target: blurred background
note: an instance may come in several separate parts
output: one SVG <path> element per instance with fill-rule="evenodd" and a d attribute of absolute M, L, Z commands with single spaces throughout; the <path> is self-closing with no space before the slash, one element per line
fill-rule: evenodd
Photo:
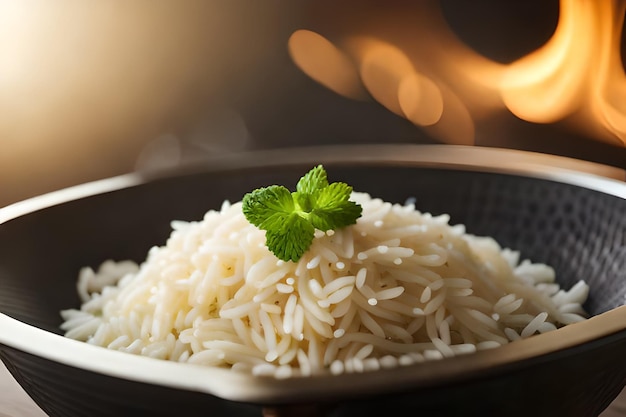
<path fill-rule="evenodd" d="M 224 153 L 255 149 L 341 143 L 450 143 L 512 148 L 566 156 L 626 168 L 626 95 L 624 18 L 626 7 L 624 0 L 531 0 L 507 3 L 498 0 L 348 1 L 186 1 L 30 2 L 0 0 L 0 206 L 61 187 L 141 169 L 176 165 Z"/>
<path fill-rule="evenodd" d="M 331 144 L 388 143 L 459 144 L 519 149 L 564 156 L 626 169 L 626 62 L 625 0 L 529 0 L 512 2 L 497 0 L 331 1 L 243 0 L 121 1 L 93 2 L 0 0 L 0 207 L 42 193 L 88 181 L 139 170 L 174 166 L 226 153 L 257 149 Z M 2 408 L 21 416 L 39 415 L 1 368 L 2 400 L 15 408 Z M 605 415 L 626 415 L 626 394 Z"/>

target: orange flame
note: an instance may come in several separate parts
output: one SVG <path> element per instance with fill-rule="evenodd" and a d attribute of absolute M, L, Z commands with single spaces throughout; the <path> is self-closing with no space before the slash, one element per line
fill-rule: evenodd
<path fill-rule="evenodd" d="M 554 122 L 575 114 L 579 116 L 573 123 L 594 131 L 598 139 L 626 144 L 626 79 L 620 57 L 620 37 L 626 9 L 626 2 L 595 2 L 562 0 L 559 21 L 555 33 L 546 45 L 511 65 L 506 69 L 501 88 L 504 101 L 511 112 L 523 119 L 539 123 Z"/>
<path fill-rule="evenodd" d="M 602 1 L 560 0 L 560 14 L 554 34 L 543 46 L 515 62 L 505 65 L 489 60 L 472 50 L 457 38 L 447 24 L 435 2 L 420 3 L 420 10 L 403 10 L 405 16 L 393 11 L 375 10 L 372 14 L 353 19 L 335 43 L 319 34 L 306 30 L 296 31 L 289 40 L 289 49 L 296 65 L 312 78 L 341 95 L 361 99 L 367 94 L 392 112 L 406 118 L 441 141 L 466 144 L 475 142 L 475 124 L 499 111 L 506 109 L 519 118 L 534 123 L 552 123 L 561 121 L 573 129 L 584 129 L 596 139 L 618 145 L 626 145 L 626 78 L 620 55 L 620 38 L 626 10 L 626 0 Z M 305 63 L 304 55 L 310 54 Z"/>

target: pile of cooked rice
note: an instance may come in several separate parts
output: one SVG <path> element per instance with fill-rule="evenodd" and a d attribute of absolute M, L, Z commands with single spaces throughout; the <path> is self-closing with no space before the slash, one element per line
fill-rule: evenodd
<path fill-rule="evenodd" d="M 63 310 L 65 336 L 108 348 L 168 360 L 218 366 L 280 378 L 329 372 L 334 373 L 369 371 L 459 355 L 495 347 L 585 319 L 582 306 L 588 294 L 588 287 L 582 280 L 567 291 L 558 288 L 552 267 L 519 260 L 519 252 L 501 248 L 492 238 L 467 235 L 463 225 L 450 226 L 448 215 L 433 216 L 416 210 L 414 204 L 392 204 L 355 191 L 350 199 L 362 205 L 363 214 L 356 224 L 334 232 L 317 232 L 311 248 L 297 263 L 280 261 L 265 247 L 265 232 L 248 223 L 239 204 L 224 203 L 220 211 L 208 211 L 201 222 L 173 221 L 173 231 L 165 246 L 153 247 L 141 265 L 128 261 L 103 263 L 97 270 L 82 268 L 77 286 L 82 302 L 80 310 Z"/>

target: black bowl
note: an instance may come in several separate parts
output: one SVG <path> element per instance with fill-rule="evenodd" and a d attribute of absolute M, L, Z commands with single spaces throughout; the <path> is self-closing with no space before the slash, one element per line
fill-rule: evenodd
<path fill-rule="evenodd" d="M 560 158 L 515 151 L 447 146 L 349 146 L 251 152 L 229 156 L 169 172 L 131 174 L 55 192 L 0 209 L 0 357 L 16 379 L 41 408 L 52 417 L 133 415 L 138 416 L 194 416 L 325 415 L 334 416 L 425 415 L 598 416 L 626 385 L 626 183 L 577 169 L 606 170 L 598 166 Z M 276 183 L 292 187 L 301 175 L 317 163 L 324 163 L 331 179 L 345 181 L 357 189 L 396 203 L 415 196 L 420 211 L 451 214 L 451 223 L 463 223 L 472 234 L 492 236 L 504 246 L 520 250 L 523 257 L 554 266 L 560 285 L 568 287 L 583 278 L 592 288 L 585 307 L 592 316 L 589 320 L 491 350 L 444 360 L 367 373 L 282 380 L 250 376 L 225 370 L 168 362 L 112 351 L 62 337 L 59 310 L 80 305 L 75 288 L 78 270 L 85 265 L 96 267 L 104 259 L 144 260 L 149 247 L 165 243 L 172 219 L 195 220 L 227 199 L 235 201 L 254 188 Z M 619 177 L 624 172 L 605 168 Z"/>

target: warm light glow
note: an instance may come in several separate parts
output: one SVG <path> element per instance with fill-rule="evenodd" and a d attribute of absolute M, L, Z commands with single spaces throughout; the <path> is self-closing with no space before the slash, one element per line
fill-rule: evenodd
<path fill-rule="evenodd" d="M 439 140 L 451 143 L 474 143 L 476 124 L 505 110 L 524 120 L 535 123 L 562 123 L 575 131 L 584 130 L 595 139 L 626 146 L 626 77 L 620 55 L 620 42 L 626 8 L 626 0 L 602 1 L 560 0 L 560 11 L 556 29 L 549 41 L 535 51 L 508 65 L 490 61 L 463 44 L 447 25 L 436 2 L 422 2 L 419 6 L 388 10 L 378 9 L 360 14 L 358 18 L 350 19 L 335 45 L 325 39 L 324 49 L 331 55 L 350 56 L 342 62 L 352 62 L 362 83 L 373 98 L 392 112 L 408 119 Z M 291 42 L 291 52 L 297 65 L 312 78 L 329 80 L 322 72 L 322 56 L 310 57 L 321 61 L 316 64 L 296 59 L 306 52 Z M 335 77 L 332 85 L 327 81 L 321 83 L 345 96 L 349 97 L 336 82 L 341 77 Z M 349 77 L 344 78 L 352 85 L 358 84 L 351 68 Z M 298 30 L 293 37 L 303 35 Z"/>
<path fill-rule="evenodd" d="M 428 133 L 442 142 L 460 144 L 474 144 L 474 121 L 462 100 L 445 84 L 436 82 L 416 69 L 413 60 L 399 47 L 372 37 L 353 37 L 345 40 L 345 53 L 339 52 L 339 48 L 323 37 L 307 30 L 299 30 L 292 35 L 289 42 L 289 50 L 294 61 L 302 71 L 328 88 L 347 97 L 353 98 L 362 97 L 366 91 L 377 101 L 395 114 L 406 118 L 415 124 L 427 128 Z"/>
<path fill-rule="evenodd" d="M 620 40 L 626 6 L 624 1 L 599 1 L 595 2 L 568 0 L 561 0 L 560 18 L 554 35 L 543 47 L 508 67 L 501 87 L 504 100 L 508 108 L 520 118 L 537 123 L 548 123 L 558 121 L 576 113 L 576 125 L 595 131 L 598 139 L 626 144 L 626 81 L 620 55 Z"/>
<path fill-rule="evenodd" d="M 437 123 L 427 127 L 426 130 L 429 134 L 443 142 L 447 143 L 463 145 L 473 145 L 475 141 L 475 126 L 474 119 L 464 102 L 450 89 L 441 83 L 440 87 L 444 103 L 443 112 L 440 119 Z"/>
<path fill-rule="evenodd" d="M 292 58 L 302 71 L 321 84 L 341 95 L 358 100 L 367 98 L 368 96 L 359 78 L 356 68 L 347 55 L 322 36 L 314 32 L 306 30 L 299 30 L 290 37 L 288 45 Z"/>
<path fill-rule="evenodd" d="M 441 119 L 443 111 L 443 97 L 440 89 L 437 84 L 428 78 L 416 73 L 403 78 L 398 87 L 398 99 L 400 107 L 407 118 L 417 125 L 426 126 L 432 125 L 436 123 Z"/>
<path fill-rule="evenodd" d="M 597 120 L 601 126 L 606 126 L 608 130 L 620 139 L 622 144 L 626 144 L 626 75 L 621 59 L 620 49 L 621 33 L 624 29 L 624 20 L 626 13 L 626 1 L 621 1 L 612 6 L 611 2 L 601 2 L 603 16 L 607 21 L 600 25 L 602 36 L 600 40 L 602 48 L 598 56 L 599 60 L 595 68 L 596 84 L 589 87 L 590 101 L 587 120 Z"/>
<path fill-rule="evenodd" d="M 415 71 L 409 59 L 401 50 L 394 46 L 389 44 L 370 39 L 361 39 L 357 42 L 352 42 L 355 46 L 355 50 L 359 56 L 359 72 L 364 84 L 368 90 L 376 100 L 395 113 L 400 115 L 404 114 L 399 101 L 398 96 L 399 87 L 402 80 L 411 76 Z"/>
<path fill-rule="evenodd" d="M 81 182 L 127 172 L 151 159 L 153 165 L 172 164 L 178 159 L 189 159 L 213 150 L 240 149 L 247 138 L 246 127 L 221 113 L 219 118 L 211 117 L 220 109 L 234 107 L 227 99 L 234 96 L 243 103 L 258 92 L 243 86 L 257 73 L 268 73 L 275 64 L 275 58 L 266 52 L 285 40 L 266 28 L 276 26 L 282 17 L 266 6 L 229 2 L 219 5 L 214 2 L 190 1 L 182 5 L 172 2 L 160 2 L 148 5 L 143 2 L 79 2 L 60 0 L 53 2 L 0 1 L 0 206 L 33 195 Z M 178 156 L 173 141 L 164 140 L 170 132 L 191 150 Z M 172 154 L 164 161 L 158 152 Z M 254 35 L 254 47 L 249 46 Z"/>

